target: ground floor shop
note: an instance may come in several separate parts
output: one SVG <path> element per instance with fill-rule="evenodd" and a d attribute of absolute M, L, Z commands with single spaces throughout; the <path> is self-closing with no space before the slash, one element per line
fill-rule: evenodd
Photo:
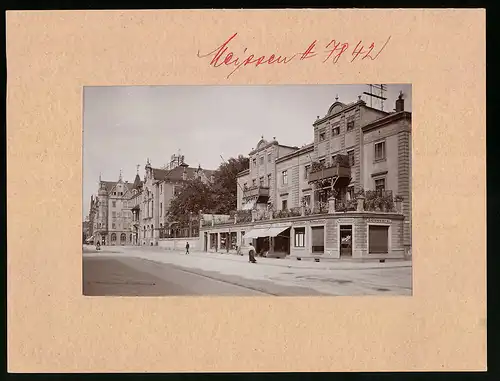
<path fill-rule="evenodd" d="M 296 217 L 287 219 L 264 221 L 242 224 L 231 224 L 205 227 L 200 230 L 200 238 L 202 250 L 209 252 L 237 252 L 238 247 L 247 245 L 252 242 L 257 254 L 270 257 L 295 257 L 299 259 L 310 257 L 353 258 L 403 258 L 405 254 L 403 235 L 404 217 L 399 214 L 386 213 L 354 212 L 349 213 L 327 214 L 319 217 Z"/>

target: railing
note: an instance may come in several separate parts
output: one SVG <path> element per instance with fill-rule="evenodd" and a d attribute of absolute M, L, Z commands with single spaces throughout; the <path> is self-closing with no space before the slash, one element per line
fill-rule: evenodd
<path fill-rule="evenodd" d="M 262 197 L 269 197 L 270 193 L 270 189 L 269 187 L 259 186 L 252 186 L 254 187 L 250 187 L 243 190 L 243 198 Z"/>
<path fill-rule="evenodd" d="M 308 178 L 309 182 L 317 181 L 322 179 L 334 177 L 351 177 L 351 172 L 350 168 L 338 165 L 334 165 L 336 166 L 331 166 L 322 168 L 310 173 Z"/>

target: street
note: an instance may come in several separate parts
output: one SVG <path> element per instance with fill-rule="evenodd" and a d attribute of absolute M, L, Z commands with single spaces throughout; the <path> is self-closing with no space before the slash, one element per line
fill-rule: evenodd
<path fill-rule="evenodd" d="M 333 295 L 411 295 L 412 270 L 410 261 L 385 262 L 325 261 L 318 263 L 312 261 L 298 261 L 291 259 L 258 258 L 258 263 L 251 265 L 246 257 L 229 254 L 194 252 L 186 256 L 183 252 L 167 250 L 156 247 L 104 247 L 98 252 L 90 245 L 83 249 L 83 294 L 89 296 L 115 295 L 120 296 L 167 296 L 180 295 L 233 296 L 306 296 Z"/>

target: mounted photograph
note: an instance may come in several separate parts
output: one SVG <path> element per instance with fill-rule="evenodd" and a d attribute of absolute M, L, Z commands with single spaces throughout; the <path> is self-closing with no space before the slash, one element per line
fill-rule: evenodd
<path fill-rule="evenodd" d="M 412 296 L 412 84 L 343 84 L 338 85 L 200 86 L 86 86 L 83 92 L 82 291 L 87 296 Z"/>

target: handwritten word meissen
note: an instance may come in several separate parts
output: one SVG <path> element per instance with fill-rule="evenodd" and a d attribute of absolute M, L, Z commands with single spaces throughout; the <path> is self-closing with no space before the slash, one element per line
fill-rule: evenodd
<path fill-rule="evenodd" d="M 248 54 L 245 47 L 243 51 L 244 57 L 240 57 L 235 52 L 230 49 L 229 45 L 236 37 L 238 33 L 235 33 L 221 45 L 209 53 L 203 54 L 197 53 L 198 58 L 212 58 L 209 65 L 217 68 L 222 66 L 235 67 L 227 76 L 228 78 L 242 67 L 250 65 L 257 67 L 264 65 L 270 65 L 277 64 L 286 65 L 293 61 L 302 61 L 315 58 L 319 56 L 323 63 L 330 62 L 337 63 L 342 56 L 346 55 L 351 58 L 349 62 L 354 62 L 356 59 L 363 60 L 367 59 L 376 60 L 391 39 L 390 35 L 380 48 L 376 48 L 375 42 L 371 42 L 366 49 L 361 40 L 355 45 L 334 40 L 330 41 L 322 47 L 316 39 L 302 52 L 286 56 L 275 53 L 268 55 L 262 55 Z"/>

